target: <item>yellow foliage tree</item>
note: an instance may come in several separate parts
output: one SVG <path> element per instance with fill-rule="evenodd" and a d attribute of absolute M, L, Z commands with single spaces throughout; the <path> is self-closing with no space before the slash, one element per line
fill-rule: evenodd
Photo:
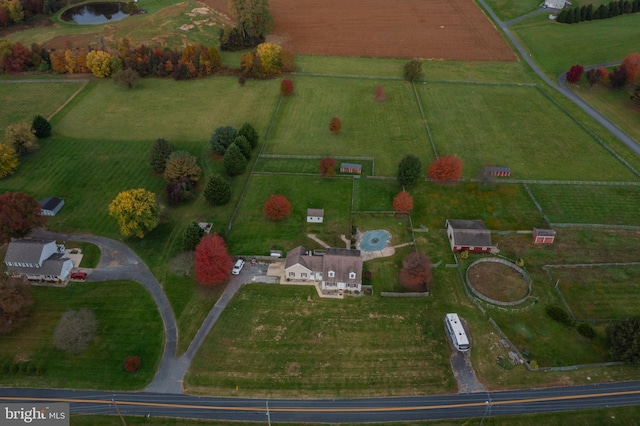
<path fill-rule="evenodd" d="M 109 215 L 115 218 L 119 224 L 121 234 L 126 237 L 133 236 L 144 239 L 144 235 L 158 226 L 161 209 L 156 200 L 155 194 L 142 188 L 124 191 L 118 194 L 109 206 Z"/>
<path fill-rule="evenodd" d="M 263 70 L 268 75 L 272 76 L 280 74 L 282 65 L 280 55 L 282 51 L 282 47 L 280 45 L 272 43 L 262 43 L 257 46 L 256 54 L 260 59 Z"/>
<path fill-rule="evenodd" d="M 65 56 L 64 52 L 60 51 L 54 51 L 50 53 L 51 64 L 53 71 L 62 74 L 66 73 L 66 63 Z"/>
<path fill-rule="evenodd" d="M 73 74 L 76 70 L 77 58 L 76 54 L 72 51 L 68 49 L 67 49 L 64 54 L 65 62 L 65 71 L 70 74 Z"/>
<path fill-rule="evenodd" d="M 10 175 L 14 172 L 18 165 L 18 158 L 16 152 L 14 148 L 8 145 L 4 144 L 0 144 L 0 179 Z"/>
<path fill-rule="evenodd" d="M 95 50 L 88 53 L 86 58 L 88 69 L 97 77 L 104 78 L 110 76 L 112 71 L 111 66 L 111 55 L 105 51 L 99 50 Z"/>

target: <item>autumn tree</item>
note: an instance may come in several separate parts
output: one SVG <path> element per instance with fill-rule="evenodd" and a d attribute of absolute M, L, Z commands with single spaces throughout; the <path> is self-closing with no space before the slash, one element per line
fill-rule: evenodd
<path fill-rule="evenodd" d="M 230 276 L 233 263 L 231 256 L 229 255 L 224 241 L 220 235 L 214 234 L 204 236 L 195 249 L 195 270 L 196 280 L 202 285 L 213 285 L 220 284 L 226 281 Z"/>
<path fill-rule="evenodd" d="M 609 76 L 609 83 L 613 89 L 621 89 L 626 85 L 627 81 L 627 68 L 623 65 L 614 68 Z"/>
<path fill-rule="evenodd" d="M 286 219 L 290 215 L 291 211 L 291 203 L 282 195 L 271 195 L 269 199 L 265 203 L 263 211 L 264 215 L 269 219 L 273 221 L 278 221 Z"/>
<path fill-rule="evenodd" d="M 294 87 L 293 83 L 291 80 L 287 79 L 283 79 L 281 82 L 281 86 L 280 90 L 281 92 L 284 96 L 288 96 L 292 94 Z"/>
<path fill-rule="evenodd" d="M 331 177 L 335 175 L 337 166 L 334 158 L 329 157 L 325 157 L 320 160 L 319 172 L 323 176 Z"/>
<path fill-rule="evenodd" d="M 40 115 L 36 115 L 32 121 L 32 128 L 37 139 L 41 139 L 49 137 L 51 135 L 52 127 L 49 121 L 44 117 Z"/>
<path fill-rule="evenodd" d="M 20 156 L 36 149 L 38 146 L 36 142 L 37 138 L 30 122 L 21 122 L 13 124 L 7 126 L 5 132 L 5 142 L 14 148 L 17 154 Z"/>
<path fill-rule="evenodd" d="M 238 131 L 234 128 L 230 126 L 221 126 L 216 128 L 210 139 L 210 143 L 211 149 L 213 154 L 218 155 L 224 155 L 228 147 L 233 143 L 235 139 L 238 135 Z"/>
<path fill-rule="evenodd" d="M 130 373 L 134 373 L 139 369 L 141 365 L 141 361 L 139 357 L 137 356 L 129 356 L 124 359 L 123 364 L 124 367 L 126 371 Z"/>
<path fill-rule="evenodd" d="M 377 101 L 383 101 L 386 99 L 385 96 L 385 91 L 384 86 L 379 86 L 375 88 L 374 99 Z"/>
<path fill-rule="evenodd" d="M 226 171 L 228 175 L 233 176 L 242 174 L 246 170 L 247 160 L 242 153 L 239 147 L 234 143 L 229 146 L 229 147 L 224 155 L 223 160 L 223 164 Z"/>
<path fill-rule="evenodd" d="M 626 70 L 627 74 L 627 82 L 634 83 L 638 82 L 638 78 L 640 75 L 640 53 L 631 53 L 624 58 L 622 62 L 622 66 L 624 66 Z"/>
<path fill-rule="evenodd" d="M 247 122 L 245 122 L 238 131 L 238 135 L 244 136 L 248 141 L 252 149 L 254 149 L 258 146 L 259 140 L 259 135 L 257 131 L 254 126 Z"/>
<path fill-rule="evenodd" d="M 424 75 L 422 68 L 422 63 L 417 60 L 411 60 L 405 64 L 404 69 L 404 73 L 403 75 L 405 80 L 410 81 L 414 81 L 422 79 Z"/>
<path fill-rule="evenodd" d="M 169 182 L 180 179 L 182 177 L 186 177 L 192 184 L 198 181 L 201 173 L 201 169 L 197 164 L 197 158 L 186 151 L 174 151 L 169 156 L 167 160 L 165 170 L 162 176 Z"/>
<path fill-rule="evenodd" d="M 205 188 L 204 192 L 204 196 L 208 202 L 214 205 L 223 205 L 229 202 L 231 197 L 231 188 L 229 182 L 219 174 L 211 176 Z"/>
<path fill-rule="evenodd" d="M 41 207 L 36 199 L 28 195 L 18 192 L 6 192 L 0 196 L 0 243 L 8 242 L 13 238 L 21 238 L 27 235 L 32 229 L 46 225 L 47 217 L 41 215 Z"/>
<path fill-rule="evenodd" d="M 590 69 L 585 72 L 585 76 L 590 86 L 591 87 L 592 87 L 601 80 L 602 75 L 601 74 L 601 69 L 599 68 L 594 68 Z"/>
<path fill-rule="evenodd" d="M 199 226 L 200 225 L 193 220 L 187 227 L 184 232 L 183 237 L 183 251 L 191 251 L 195 250 L 198 245 L 205 234 L 205 232 L 203 228 Z"/>
<path fill-rule="evenodd" d="M 413 210 L 413 200 L 411 196 L 405 191 L 401 191 L 394 197 L 393 202 L 393 206 L 395 211 L 405 213 L 409 212 Z"/>
<path fill-rule="evenodd" d="M 607 68 L 603 67 L 599 67 L 598 69 L 600 74 L 600 82 L 604 84 L 605 84 L 608 82 L 609 78 L 609 72 Z"/>
<path fill-rule="evenodd" d="M 281 73 L 281 63 L 280 56 L 282 49 L 280 45 L 273 43 L 262 43 L 257 46 L 256 53 L 257 56 L 260 60 L 261 67 L 263 72 L 266 76 L 274 76 Z"/>
<path fill-rule="evenodd" d="M 580 65 L 573 65 L 566 74 L 566 81 L 572 84 L 575 84 L 579 82 L 584 72 L 584 67 Z"/>
<path fill-rule="evenodd" d="M 637 104 L 640 104 L 640 83 L 639 83 L 634 86 L 634 90 L 630 93 L 630 97 L 631 101 Z M 0 178 L 2 177 L 1 173 L 2 165 L 2 155 L 0 151 Z"/>
<path fill-rule="evenodd" d="M 415 251 L 407 255 L 403 260 L 403 265 L 399 276 L 400 284 L 405 290 L 417 292 L 421 292 L 428 291 L 431 280 L 431 263 L 429 257 L 422 253 Z"/>
<path fill-rule="evenodd" d="M 140 76 L 138 72 L 130 68 L 122 69 L 115 71 L 116 65 L 115 67 L 114 62 L 118 62 L 113 60 L 110 62 L 113 74 L 112 79 L 114 83 L 123 89 L 127 90 L 135 88 L 137 86 Z M 119 58 L 111 58 L 116 60 Z"/>
<path fill-rule="evenodd" d="M 87 54 L 86 59 L 86 63 L 89 70 L 97 77 L 102 78 L 108 77 L 112 74 L 111 61 L 111 56 L 108 52 L 101 50 L 93 50 Z"/>
<path fill-rule="evenodd" d="M 78 310 L 68 310 L 63 315 L 55 329 L 53 337 L 53 343 L 56 348 L 73 354 L 77 354 L 84 351 L 95 338 L 97 330 L 97 321 L 94 312 L 86 308 L 82 308 Z"/>
<path fill-rule="evenodd" d="M 428 176 L 436 182 L 453 181 L 460 179 L 462 175 L 463 163 L 461 159 L 453 154 L 448 156 L 440 157 L 438 159 L 431 163 L 428 169 Z"/>
<path fill-rule="evenodd" d="M 330 132 L 335 135 L 339 133 L 342 128 L 341 120 L 337 117 L 333 117 L 330 122 L 329 127 Z"/>
<path fill-rule="evenodd" d="M 0 334 L 7 334 L 23 325 L 29 317 L 33 303 L 31 287 L 25 275 L 13 277 L 4 273 L 0 273 Z"/>
<path fill-rule="evenodd" d="M 135 236 L 143 239 L 146 233 L 156 228 L 160 221 L 160 207 L 157 203 L 155 194 L 144 189 L 133 189 L 121 192 L 116 197 L 109 205 L 109 215 L 115 218 L 118 222 L 121 234 L 126 237 Z"/>
<path fill-rule="evenodd" d="M 18 158 L 17 154 L 12 146 L 7 145 L 0 143 L 0 179 L 1 179 L 10 175 L 17 169 L 18 165 Z"/>
<path fill-rule="evenodd" d="M 631 317 L 623 320 L 609 326 L 606 332 L 610 347 L 610 353 L 612 358 L 617 361 L 621 361 L 630 364 L 640 364 L 640 317 Z"/>
<path fill-rule="evenodd" d="M 168 182 L 167 182 L 165 190 L 167 195 L 167 199 L 169 204 L 174 205 L 178 204 L 178 203 L 192 199 L 194 196 L 193 191 L 193 184 L 187 177 L 183 176 L 179 178 Z"/>
<path fill-rule="evenodd" d="M 152 168 L 156 173 L 163 174 L 166 168 L 166 163 L 171 153 L 175 151 L 175 149 L 169 142 L 164 139 L 157 139 L 152 148 L 150 159 L 150 164 Z"/>
<path fill-rule="evenodd" d="M 256 41 L 264 38 L 273 28 L 274 23 L 273 18 L 270 12 L 270 8 L 268 0 L 229 0 L 229 11 L 236 21 L 237 26 L 243 38 Z"/>
<path fill-rule="evenodd" d="M 404 186 L 408 185 L 412 185 L 419 181 L 422 171 L 422 167 L 421 160 L 416 156 L 411 154 L 404 157 L 400 162 L 398 168 L 398 175 L 397 175 L 399 183 Z"/>

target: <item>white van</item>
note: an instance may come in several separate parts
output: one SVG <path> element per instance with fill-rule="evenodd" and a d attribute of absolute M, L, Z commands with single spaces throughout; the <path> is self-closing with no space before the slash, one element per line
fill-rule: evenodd
<path fill-rule="evenodd" d="M 233 267 L 232 272 L 232 274 L 237 275 L 240 273 L 245 263 L 244 260 L 240 259 L 238 259 Z"/>

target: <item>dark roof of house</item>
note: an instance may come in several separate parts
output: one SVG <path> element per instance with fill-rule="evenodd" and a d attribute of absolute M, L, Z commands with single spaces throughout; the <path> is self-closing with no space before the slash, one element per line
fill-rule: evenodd
<path fill-rule="evenodd" d="M 556 232 L 555 230 L 550 229 L 538 228 L 534 228 L 535 232 L 540 236 L 555 236 Z"/>
<path fill-rule="evenodd" d="M 63 199 L 55 197 L 50 197 L 44 199 L 40 201 L 40 205 L 42 210 L 54 210 L 59 204 L 64 203 Z"/>
<path fill-rule="evenodd" d="M 328 248 L 325 254 L 322 267 L 323 277 L 324 281 L 331 281 L 349 283 L 361 283 L 361 274 L 363 261 L 359 250 Z M 328 271 L 332 271 L 336 274 L 333 278 L 329 278 Z M 355 278 L 350 278 L 349 273 L 355 273 Z"/>
<path fill-rule="evenodd" d="M 17 274 L 47 275 L 52 276 L 58 276 L 61 274 L 63 265 L 67 262 L 72 261 L 62 253 L 55 253 L 43 262 L 41 268 L 25 267 L 9 267 L 8 269 Z"/>
<path fill-rule="evenodd" d="M 486 166 L 482 169 L 485 171 L 503 171 L 508 172 L 510 171 L 510 167 L 502 167 L 490 166 Z"/>
<path fill-rule="evenodd" d="M 14 241 L 9 244 L 5 258 L 5 262 L 17 262 L 37 264 L 40 260 L 44 246 L 56 241 L 52 241 L 29 239 L 24 239 L 20 240 Z"/>
<path fill-rule="evenodd" d="M 491 247 L 491 235 L 489 230 L 481 220 L 453 220 L 447 219 L 447 223 L 451 226 L 453 233 L 453 244 L 458 246 L 481 247 Z"/>
<path fill-rule="evenodd" d="M 307 216 L 312 216 L 323 217 L 324 215 L 324 209 L 316 209 L 311 208 L 307 209 Z"/>
<path fill-rule="evenodd" d="M 361 169 L 361 164 L 349 163 L 341 163 L 341 168 L 359 169 Z"/>
<path fill-rule="evenodd" d="M 294 249 L 288 252 L 285 261 L 285 269 L 298 264 L 312 271 L 320 271 L 322 268 L 322 256 L 314 256 L 306 254 L 308 250 L 302 246 L 299 246 Z"/>

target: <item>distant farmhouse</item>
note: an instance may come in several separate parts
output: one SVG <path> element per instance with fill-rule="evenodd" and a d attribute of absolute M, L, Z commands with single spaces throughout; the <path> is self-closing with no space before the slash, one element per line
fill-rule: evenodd
<path fill-rule="evenodd" d="M 492 245 L 490 231 L 481 220 L 458 220 L 446 219 L 447 235 L 453 252 L 458 252 L 467 251 L 471 253 L 487 253 L 497 250 Z"/>
<path fill-rule="evenodd" d="M 566 6 L 570 6 L 572 5 L 571 1 L 567 0 L 546 0 L 540 5 L 544 8 L 558 9 L 562 9 Z"/>
<path fill-rule="evenodd" d="M 65 256 L 64 246 L 58 245 L 53 241 L 23 239 L 14 241 L 9 244 L 5 258 L 5 264 L 10 275 L 25 275 L 30 280 L 59 281 L 66 281 L 73 267 L 73 261 Z"/>
<path fill-rule="evenodd" d="M 362 269 L 363 261 L 359 250 L 328 248 L 324 255 L 316 256 L 301 245 L 287 253 L 285 264 L 285 272 L 284 276 L 287 281 L 297 281 L 301 282 L 316 281 L 320 286 L 320 291 L 361 291 L 362 281 Z"/>

